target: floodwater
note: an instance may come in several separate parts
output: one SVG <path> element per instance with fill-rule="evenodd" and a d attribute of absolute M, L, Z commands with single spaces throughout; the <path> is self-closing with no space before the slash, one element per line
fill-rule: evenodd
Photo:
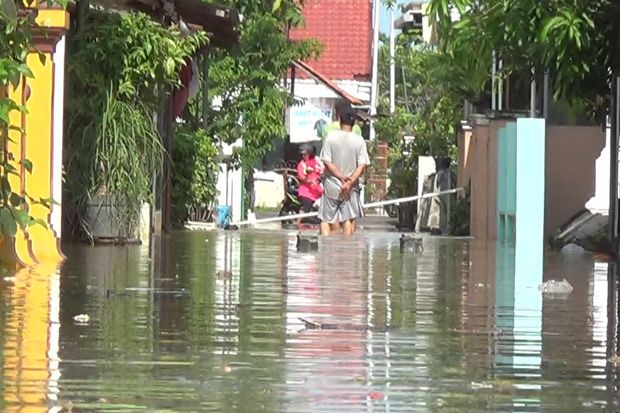
<path fill-rule="evenodd" d="M 68 258 L 60 270 L 25 272 L 1 281 L 0 322 L 2 411 L 19 412 L 191 412 L 561 412 L 618 411 L 618 371 L 611 359 L 618 350 L 616 270 L 590 256 L 547 255 L 544 272 L 546 278 L 566 278 L 575 288 L 569 296 L 542 296 L 534 286 L 524 287 L 519 278 L 536 274 L 535 268 L 514 280 L 514 269 L 502 260 L 506 252 L 492 245 L 465 240 L 425 238 L 423 254 L 400 253 L 397 234 L 368 232 L 347 240 L 336 238 L 321 240 L 320 253 L 297 253 L 294 232 L 244 232 L 177 233 L 147 247 L 65 247 Z M 72 318 L 87 313 L 90 321 L 79 325 Z M 324 328 L 310 328 L 301 319 Z"/>

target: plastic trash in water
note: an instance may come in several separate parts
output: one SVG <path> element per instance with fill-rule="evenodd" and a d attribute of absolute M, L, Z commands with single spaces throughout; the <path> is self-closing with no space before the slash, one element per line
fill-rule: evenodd
<path fill-rule="evenodd" d="M 561 254 L 572 255 L 583 254 L 585 253 L 585 249 L 577 244 L 571 243 L 566 245 L 561 249 Z"/>
<path fill-rule="evenodd" d="M 90 319 L 89 315 L 85 314 L 81 314 L 74 316 L 73 319 L 76 323 L 83 324 L 84 324 L 88 323 Z"/>
<path fill-rule="evenodd" d="M 551 280 L 541 283 L 538 290 L 544 294 L 562 294 L 566 295 L 572 293 L 573 289 L 572 285 L 565 279 L 560 280 Z"/>

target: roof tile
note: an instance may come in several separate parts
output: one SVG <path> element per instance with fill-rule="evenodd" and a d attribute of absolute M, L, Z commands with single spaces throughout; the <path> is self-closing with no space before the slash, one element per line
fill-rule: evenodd
<path fill-rule="evenodd" d="M 303 9 L 304 25 L 291 30 L 290 38 L 294 40 L 316 38 L 323 44 L 324 50 L 318 60 L 309 60 L 308 63 L 319 72 L 328 78 L 334 80 L 370 80 L 372 68 L 372 0 L 306 0 Z"/>

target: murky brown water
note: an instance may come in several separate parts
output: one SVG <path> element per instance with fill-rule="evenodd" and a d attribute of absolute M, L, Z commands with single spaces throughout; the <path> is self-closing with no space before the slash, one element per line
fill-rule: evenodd
<path fill-rule="evenodd" d="M 2 370 L 0 384 L 3 411 L 44 412 L 71 411 L 129 412 L 133 411 L 294 412 L 463 412 L 492 411 L 515 412 L 618 411 L 618 369 L 606 359 L 616 354 L 618 339 L 615 281 L 608 283 L 608 266 L 589 257 L 547 256 L 545 276 L 567 278 L 576 290 L 567 298 L 542 297 L 535 288 L 523 293 L 515 290 L 510 270 L 498 262 L 494 246 L 466 241 L 427 238 L 423 255 L 399 253 L 397 234 L 365 233 L 352 240 L 331 239 L 322 241 L 320 254 L 297 253 L 294 234 L 279 232 L 213 233 L 178 233 L 153 246 L 152 255 L 147 248 L 81 247 L 65 248 L 69 258 L 59 272 L 19 273 L 17 279 L 0 281 L 3 299 L 0 304 Z M 329 324 L 327 329 L 307 329 L 300 318 Z M 72 318 L 81 312 L 90 316 L 88 325 L 77 325 Z"/>

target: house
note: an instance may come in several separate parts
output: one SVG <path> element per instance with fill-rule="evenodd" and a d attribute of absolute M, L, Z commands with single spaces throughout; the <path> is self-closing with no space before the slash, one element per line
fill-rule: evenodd
<path fill-rule="evenodd" d="M 304 22 L 300 27 L 292 28 L 289 33 L 289 39 L 296 40 L 316 39 L 322 44 L 323 50 L 318 59 L 291 62 L 291 67 L 284 85 L 301 104 L 286 109 L 287 140 L 283 142 L 279 139 L 274 140 L 273 149 L 263 160 L 264 169 L 269 170 L 286 160 L 298 161 L 298 148 L 301 143 L 314 142 L 318 150 L 321 144 L 317 125 L 321 122 L 329 123 L 333 120 L 335 103 L 343 99 L 363 111 L 368 111 L 371 99 L 372 83 L 373 0 L 305 0 L 302 11 Z M 255 206 L 277 208 L 284 197 L 280 175 L 272 172 L 255 171 Z"/>
<path fill-rule="evenodd" d="M 317 39 L 323 45 L 323 51 L 318 59 L 304 62 L 295 62 L 289 76 L 288 82 L 296 98 L 304 101 L 304 110 L 289 113 L 288 124 L 293 127 L 289 132 L 291 144 L 319 139 L 318 135 L 313 131 L 314 121 L 304 118 L 323 116 L 326 121 L 332 120 L 335 101 L 344 98 L 357 107 L 367 107 L 371 99 L 373 13 L 373 2 L 369 0 L 307 0 L 303 7 L 304 24 L 290 31 L 291 40 Z M 308 129 L 295 128 L 299 123 L 312 126 Z"/>

